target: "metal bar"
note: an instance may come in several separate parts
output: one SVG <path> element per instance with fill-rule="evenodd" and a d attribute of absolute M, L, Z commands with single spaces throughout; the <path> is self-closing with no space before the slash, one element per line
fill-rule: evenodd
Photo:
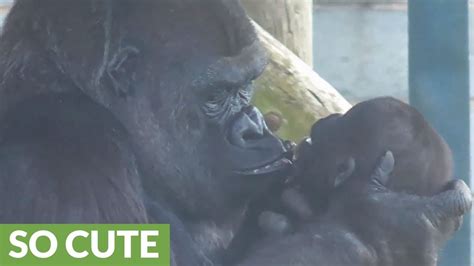
<path fill-rule="evenodd" d="M 469 77 L 468 0 L 409 0 L 409 78 L 410 100 L 411 104 L 424 114 L 427 118 L 447 141 L 453 151 L 455 164 L 455 176 L 464 179 L 468 184 L 470 180 L 470 168 L 469 161 L 470 153 L 469 122 Z M 455 237 L 442 252 L 439 266 L 471 266 L 471 238 L 470 217 L 465 217 L 464 224 L 460 231 L 456 233 Z"/>

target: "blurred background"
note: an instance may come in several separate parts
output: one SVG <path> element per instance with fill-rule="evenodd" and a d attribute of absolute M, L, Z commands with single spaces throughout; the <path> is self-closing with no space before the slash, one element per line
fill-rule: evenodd
<path fill-rule="evenodd" d="M 470 169 L 474 169 L 474 161 L 470 156 L 474 151 L 469 139 L 474 139 L 474 128 L 470 127 L 474 107 L 472 99 L 474 88 L 474 66 L 469 66 L 472 55 L 469 51 L 473 52 L 474 20 L 468 20 L 467 14 L 474 12 L 474 1 L 462 0 L 411 0 L 409 4 L 407 0 L 241 0 L 252 18 L 271 34 L 294 52 L 343 95 L 352 104 L 374 97 L 390 95 L 414 105 L 427 117 L 448 141 L 455 153 L 457 177 L 470 181 Z M 472 257 L 470 221 L 468 217 L 465 225 L 443 254 L 441 266 L 470 266 Z M 6 14 L 12 1 L 0 0 L 0 22 Z"/>
<path fill-rule="evenodd" d="M 347 99 L 353 104 L 377 96 L 390 95 L 410 103 L 409 54 L 409 38 L 413 37 L 414 41 L 418 41 L 415 36 L 409 36 L 410 31 L 415 34 L 417 30 L 409 31 L 409 20 L 424 19 L 419 17 L 409 17 L 409 8 L 407 0 L 314 0 L 313 15 L 313 46 L 314 56 L 313 60 L 314 68 L 321 76 L 329 82 Z M 449 122 L 435 121 L 439 130 L 444 127 L 445 138 L 450 138 L 451 146 L 457 145 L 457 161 L 469 161 L 468 165 L 463 166 L 458 164 L 457 176 L 472 180 L 469 168 L 474 170 L 473 149 L 474 145 L 469 145 L 474 138 L 473 116 L 474 110 L 473 98 L 474 94 L 474 67 L 471 63 L 474 50 L 474 20 L 472 15 L 474 11 L 474 1 L 468 1 L 468 20 L 469 74 L 469 84 L 464 95 L 469 95 L 469 115 L 461 110 L 462 116 L 467 116 L 471 126 L 465 119 L 457 120 L 455 108 L 439 104 L 443 98 L 453 94 L 457 94 L 456 90 L 461 88 L 443 88 L 445 92 L 438 93 L 442 88 L 434 89 L 432 93 L 441 98 L 437 103 L 441 113 L 445 107 L 450 114 L 454 121 L 457 133 L 449 129 Z M 448 249 L 443 255 L 440 265 L 474 265 L 472 243 L 473 235 L 468 223 L 456 237 L 456 241 L 450 243 Z M 418 99 L 410 99 L 417 108 L 421 105 L 422 112 L 432 118 L 432 122 L 441 116 L 435 111 L 431 113 L 433 107 L 423 108 L 424 104 Z M 453 46 L 457 47 L 465 39 L 452 39 Z M 433 14 L 433 16 L 450 16 L 448 9 L 445 14 Z M 463 138 L 462 143 L 454 140 L 457 136 Z M 411 84 L 413 91 L 417 89 L 414 80 Z M 452 3 L 459 3 L 463 1 L 451 0 Z M 470 133 L 466 137 L 461 131 Z M 412 75 L 418 72 L 413 69 Z M 410 52 L 416 53 L 416 48 Z M 424 97 L 428 98 L 425 90 Z M 409 0 L 414 1 L 424 2 L 419 0 Z"/>
<path fill-rule="evenodd" d="M 328 81 L 352 103 L 355 103 L 376 96 L 390 95 L 408 102 L 408 25 L 407 2 L 402 0 L 315 0 L 313 23 L 314 27 L 314 67 L 319 74 Z"/>

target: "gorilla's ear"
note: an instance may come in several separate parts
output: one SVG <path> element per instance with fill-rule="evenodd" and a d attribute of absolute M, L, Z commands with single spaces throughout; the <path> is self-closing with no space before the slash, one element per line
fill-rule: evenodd
<path fill-rule="evenodd" d="M 353 157 L 349 157 L 341 163 L 338 167 L 337 174 L 334 180 L 333 186 L 335 188 L 339 186 L 345 182 L 354 172 L 355 168 L 356 165 L 355 160 Z"/>
<path fill-rule="evenodd" d="M 137 69 L 139 51 L 136 47 L 128 46 L 117 51 L 109 63 L 106 72 L 106 78 L 110 86 L 117 95 L 121 97 L 126 97 L 133 94 L 134 90 L 134 86 L 136 79 L 136 67 Z"/>

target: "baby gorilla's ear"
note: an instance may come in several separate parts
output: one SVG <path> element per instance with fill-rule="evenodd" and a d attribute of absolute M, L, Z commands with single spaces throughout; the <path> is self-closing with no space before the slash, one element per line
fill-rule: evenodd
<path fill-rule="evenodd" d="M 356 165 L 355 160 L 353 157 L 349 157 L 337 166 L 337 174 L 332 185 L 335 188 L 339 187 L 342 184 L 354 173 L 355 167 Z"/>

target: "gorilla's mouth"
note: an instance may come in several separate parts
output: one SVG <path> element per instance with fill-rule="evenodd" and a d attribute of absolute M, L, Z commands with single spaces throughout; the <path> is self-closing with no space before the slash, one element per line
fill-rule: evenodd
<path fill-rule="evenodd" d="M 283 156 L 283 157 L 260 166 L 259 166 L 255 168 L 235 171 L 240 175 L 249 176 L 257 176 L 270 174 L 274 174 L 282 172 L 286 173 L 287 172 L 289 173 L 291 168 L 293 164 L 292 161 L 285 156 Z"/>

